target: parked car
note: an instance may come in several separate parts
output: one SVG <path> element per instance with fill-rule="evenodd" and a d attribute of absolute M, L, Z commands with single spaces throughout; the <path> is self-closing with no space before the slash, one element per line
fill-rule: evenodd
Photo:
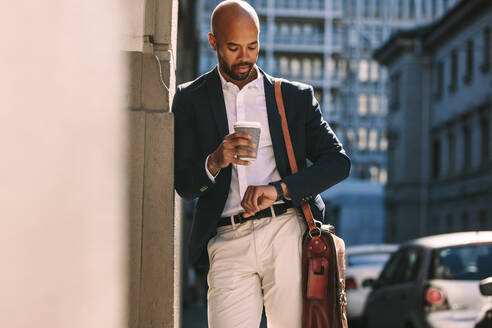
<path fill-rule="evenodd" d="M 477 287 L 480 280 L 492 275 L 492 231 L 481 231 L 446 234 L 426 237 L 404 243 L 390 258 L 374 285 L 366 303 L 365 314 L 370 328 L 473 328 L 475 320 L 486 298 L 480 294 Z"/>
<path fill-rule="evenodd" d="M 392 253 L 397 250 L 398 246 L 390 244 L 373 244 L 369 245 L 360 245 L 347 247 L 346 252 L 346 259 L 347 267 L 346 276 L 347 310 L 348 319 L 354 323 L 361 320 L 367 297 L 370 291 L 372 282 L 379 276 L 380 272 Z"/>
<path fill-rule="evenodd" d="M 482 308 L 481 312 L 479 314 L 476 322 L 474 328 L 488 328 L 492 327 L 492 276 L 480 281 L 480 291 L 482 295 L 488 297 L 488 302 L 486 302 Z"/>

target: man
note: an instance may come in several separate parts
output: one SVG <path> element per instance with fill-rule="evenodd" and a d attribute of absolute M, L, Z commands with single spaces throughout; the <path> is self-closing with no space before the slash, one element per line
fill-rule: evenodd
<path fill-rule="evenodd" d="M 306 226 L 298 208 L 302 202 L 309 202 L 316 218 L 323 218 L 324 206 L 319 193 L 346 178 L 350 169 L 350 162 L 337 138 L 322 117 L 312 87 L 298 83 L 283 82 L 282 87 L 287 119 L 299 172 L 291 174 L 281 128 L 281 122 L 275 101 L 273 79 L 255 65 L 259 49 L 259 20 L 253 8 L 244 1 L 228 0 L 219 4 L 211 16 L 211 31 L 208 35 L 209 43 L 217 55 L 218 67 L 194 81 L 178 86 L 172 107 L 175 117 L 175 188 L 181 196 L 188 199 L 198 198 L 190 240 L 190 261 L 195 264 L 204 256 L 211 262 L 208 277 L 208 318 L 210 327 L 219 328 L 258 327 L 264 304 L 269 328 L 300 328 L 302 315 L 301 260 L 301 242 Z M 254 147 L 247 134 L 233 132 L 233 124 L 237 121 L 256 121 L 262 126 L 256 161 L 252 162 L 242 160 L 237 156 L 255 156 L 252 152 L 236 146 Z M 307 167 L 307 159 L 313 164 Z"/>

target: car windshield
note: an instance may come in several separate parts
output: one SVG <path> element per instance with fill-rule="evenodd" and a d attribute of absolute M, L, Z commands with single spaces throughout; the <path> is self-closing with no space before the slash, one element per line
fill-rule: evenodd
<path fill-rule="evenodd" d="M 474 245 L 467 245 L 451 247 L 441 248 L 434 251 L 432 264 L 430 274 L 430 279 L 465 280 L 480 280 L 492 275 L 492 244 L 478 244 Z"/>
<path fill-rule="evenodd" d="M 390 255 L 391 254 L 385 253 L 368 253 L 364 254 L 350 255 L 348 258 L 348 266 L 371 265 L 379 265 L 377 264 L 383 265 L 388 259 Z"/>

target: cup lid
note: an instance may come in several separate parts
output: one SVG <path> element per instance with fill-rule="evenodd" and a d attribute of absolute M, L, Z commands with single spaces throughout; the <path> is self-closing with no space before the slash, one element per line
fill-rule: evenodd
<path fill-rule="evenodd" d="M 251 121 L 239 121 L 234 123 L 234 128 L 239 127 L 248 127 L 261 128 L 261 124 L 259 122 Z"/>

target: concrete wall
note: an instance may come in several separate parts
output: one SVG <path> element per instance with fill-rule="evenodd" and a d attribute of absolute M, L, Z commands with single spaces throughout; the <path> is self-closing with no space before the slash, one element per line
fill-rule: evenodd
<path fill-rule="evenodd" d="M 124 9 L 118 1 L 48 1 L 3 2 L 0 6 L 0 28 L 3 32 L 0 65 L 2 76 L 0 84 L 0 211 L 2 227 L 0 231 L 0 256 L 2 263 L 0 274 L 0 326 L 14 328 L 48 328 L 126 327 L 127 265 L 125 155 L 126 116 L 123 109 L 126 71 L 121 53 Z"/>
<path fill-rule="evenodd" d="M 177 20 L 178 1 L 172 0 L 142 1 L 131 3 L 134 13 L 133 25 L 129 26 L 125 46 L 129 76 L 128 93 L 126 98 L 129 118 L 129 156 L 128 160 L 129 176 L 129 237 L 130 252 L 129 271 L 130 275 L 129 304 L 129 324 L 130 328 L 153 327 L 179 327 L 180 317 L 179 305 L 180 301 L 180 225 L 178 220 L 180 209 L 175 209 L 173 176 L 174 123 L 170 105 L 175 87 Z"/>

